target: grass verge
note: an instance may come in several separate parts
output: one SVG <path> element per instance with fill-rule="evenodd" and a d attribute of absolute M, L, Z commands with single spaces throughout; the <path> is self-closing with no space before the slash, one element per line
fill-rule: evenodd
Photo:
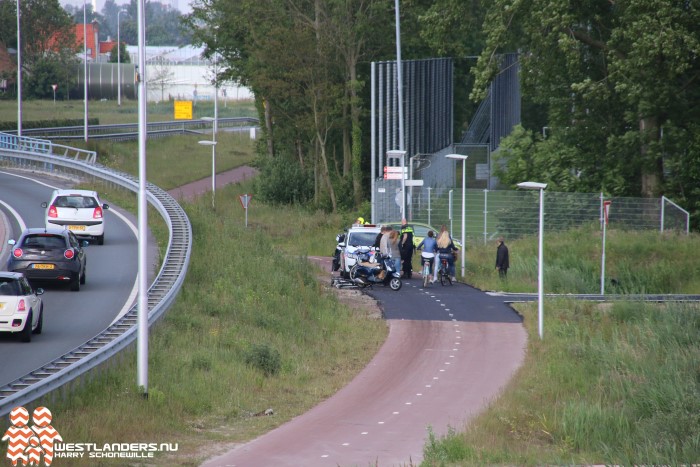
<path fill-rule="evenodd" d="M 700 309 L 697 304 L 648 304 L 636 302 L 619 302 L 607 304 L 566 300 L 547 301 L 543 341 L 537 337 L 537 304 L 520 305 L 530 337 L 526 362 L 500 399 L 468 427 L 458 427 L 443 439 L 431 438 L 426 447 L 423 466 L 516 465 L 694 465 L 700 458 L 700 374 L 697 363 L 700 359 Z"/>

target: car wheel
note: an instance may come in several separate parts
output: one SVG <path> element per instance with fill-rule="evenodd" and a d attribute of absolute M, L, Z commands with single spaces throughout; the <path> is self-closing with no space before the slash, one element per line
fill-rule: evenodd
<path fill-rule="evenodd" d="M 42 333 L 43 325 L 43 304 L 41 308 L 40 307 L 39 317 L 36 328 L 35 328 L 33 332 L 38 335 Z"/>
<path fill-rule="evenodd" d="M 86 269 L 83 269 L 83 272 L 81 276 L 80 277 L 80 284 L 82 284 L 84 285 L 86 281 Z"/>
<path fill-rule="evenodd" d="M 70 290 L 76 292 L 80 290 L 81 280 L 80 274 L 78 274 L 75 278 L 71 280 L 70 285 Z"/>
<path fill-rule="evenodd" d="M 96 237 L 98 246 L 99 245 L 103 245 L 104 243 L 104 233 L 103 235 Z"/>
<path fill-rule="evenodd" d="M 31 326 L 32 328 L 32 322 L 33 316 L 31 310 L 28 315 L 27 319 L 25 323 L 25 327 L 23 329 L 20 333 L 20 338 L 22 342 L 29 342 L 31 341 L 32 333 Z"/>

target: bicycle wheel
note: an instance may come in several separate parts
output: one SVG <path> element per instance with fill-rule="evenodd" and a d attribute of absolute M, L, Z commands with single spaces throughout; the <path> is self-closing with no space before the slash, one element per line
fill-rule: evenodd
<path fill-rule="evenodd" d="M 431 274 L 430 271 L 430 263 L 427 261 L 425 261 L 423 269 L 423 286 L 426 287 L 430 279 L 429 279 Z"/>
<path fill-rule="evenodd" d="M 450 279 L 447 275 L 444 266 L 440 268 L 439 273 L 440 282 L 442 286 L 445 286 L 446 284 Z"/>

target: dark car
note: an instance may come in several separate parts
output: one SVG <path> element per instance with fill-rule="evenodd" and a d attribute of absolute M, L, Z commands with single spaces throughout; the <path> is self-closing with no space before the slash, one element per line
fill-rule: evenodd
<path fill-rule="evenodd" d="M 69 282 L 71 290 L 78 291 L 86 279 L 86 256 L 84 248 L 89 243 L 85 241 L 81 242 L 71 231 L 62 229 L 31 228 L 24 231 L 17 241 L 13 240 L 8 241 L 13 247 L 7 265 L 7 270 L 13 272 L 22 272 L 31 281 Z"/>

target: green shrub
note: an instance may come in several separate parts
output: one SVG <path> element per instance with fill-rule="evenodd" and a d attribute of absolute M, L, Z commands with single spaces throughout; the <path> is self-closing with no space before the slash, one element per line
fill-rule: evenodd
<path fill-rule="evenodd" d="M 281 367 L 281 360 L 280 353 L 266 344 L 255 344 L 246 352 L 245 359 L 246 364 L 247 364 L 262 371 L 267 376 L 271 376 L 277 374 Z"/>

